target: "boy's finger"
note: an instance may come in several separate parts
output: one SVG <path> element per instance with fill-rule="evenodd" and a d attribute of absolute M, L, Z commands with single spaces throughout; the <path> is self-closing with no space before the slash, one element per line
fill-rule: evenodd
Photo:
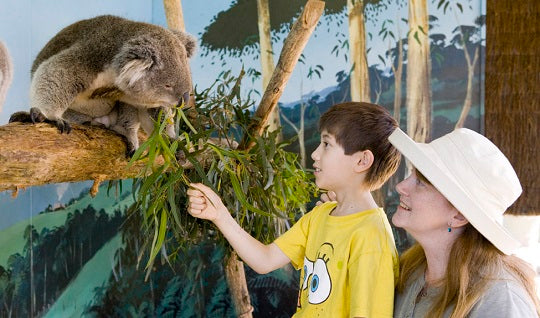
<path fill-rule="evenodd" d="M 199 191 L 201 192 L 205 192 L 205 190 L 210 190 L 211 192 L 211 189 L 205 185 L 201 183 L 190 183 L 189 185 L 190 189 L 194 189 Z"/>
<path fill-rule="evenodd" d="M 198 215 L 202 213 L 202 210 L 200 209 L 189 208 L 188 210 L 189 214 L 190 214 L 194 216 Z"/>
<path fill-rule="evenodd" d="M 191 183 L 190 186 L 191 187 L 201 192 L 203 196 L 207 198 L 209 202 L 212 206 L 216 207 L 215 201 L 216 202 L 217 202 L 221 199 L 215 193 L 212 189 L 201 183 Z"/>
<path fill-rule="evenodd" d="M 188 200 L 190 204 L 193 203 L 198 203 L 200 204 L 205 202 L 206 200 L 206 198 L 205 197 L 201 195 L 202 196 L 189 196 Z"/>
<path fill-rule="evenodd" d="M 200 191 L 193 188 L 189 188 L 187 191 L 187 195 L 190 196 L 198 196 L 200 195 Z"/>
<path fill-rule="evenodd" d="M 337 197 L 336 193 L 333 191 L 329 191 L 327 192 L 328 198 L 332 201 L 336 201 Z"/>
<path fill-rule="evenodd" d="M 206 207 L 206 205 L 204 204 L 191 204 L 190 207 L 190 209 L 199 210 L 201 211 L 205 209 Z"/>

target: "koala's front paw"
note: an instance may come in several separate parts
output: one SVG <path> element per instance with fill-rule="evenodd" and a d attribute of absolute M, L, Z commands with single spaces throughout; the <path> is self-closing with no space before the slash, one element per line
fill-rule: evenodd
<path fill-rule="evenodd" d="M 20 111 L 12 114 L 9 119 L 9 123 L 15 122 L 28 123 L 32 122 L 31 117 L 29 112 Z"/>
<path fill-rule="evenodd" d="M 132 143 L 128 142 L 126 144 L 126 154 L 125 152 L 126 159 L 130 160 L 132 158 L 136 151 L 136 149 Z"/>
<path fill-rule="evenodd" d="M 49 123 L 57 127 L 60 132 L 60 133 L 64 133 L 68 134 L 71 132 L 71 128 L 70 124 L 66 121 L 62 119 L 52 120 L 46 118 L 43 114 L 38 108 L 32 107 L 29 114 L 30 120 L 33 124 L 38 123 L 44 122 Z"/>

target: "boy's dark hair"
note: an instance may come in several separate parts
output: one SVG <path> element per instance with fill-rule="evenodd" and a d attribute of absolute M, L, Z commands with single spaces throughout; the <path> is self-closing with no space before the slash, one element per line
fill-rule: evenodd
<path fill-rule="evenodd" d="M 350 155 L 359 151 L 370 150 L 374 156 L 374 161 L 366 176 L 365 184 L 372 190 L 378 189 L 394 174 L 398 167 L 400 162 L 401 156 L 400 152 L 388 142 L 388 136 L 399 126 L 395 120 L 386 109 L 379 105 L 363 102 L 346 102 L 348 103 L 337 104 L 329 108 L 321 117 L 319 123 L 319 132 L 325 130 L 334 136 L 338 144 L 343 147 L 345 155 Z"/>

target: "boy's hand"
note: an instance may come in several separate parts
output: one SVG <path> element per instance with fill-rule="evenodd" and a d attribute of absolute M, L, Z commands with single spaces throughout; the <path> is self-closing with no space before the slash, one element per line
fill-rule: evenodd
<path fill-rule="evenodd" d="M 189 196 L 189 201 L 188 212 L 195 217 L 212 221 L 217 220 L 222 213 L 227 210 L 218 195 L 210 188 L 200 183 L 191 184 L 186 194 Z"/>
<path fill-rule="evenodd" d="M 317 207 L 318 206 L 326 202 L 331 201 L 336 201 L 337 197 L 334 191 L 329 191 L 328 192 L 322 193 L 320 197 L 320 200 L 316 202 Z"/>

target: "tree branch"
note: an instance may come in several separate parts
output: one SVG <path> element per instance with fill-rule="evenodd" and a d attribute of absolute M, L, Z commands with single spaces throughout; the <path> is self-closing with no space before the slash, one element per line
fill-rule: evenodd
<path fill-rule="evenodd" d="M 255 135 L 261 135 L 270 115 L 276 106 L 279 99 L 305 46 L 317 24 L 324 10 L 325 2 L 318 0 L 308 0 L 300 16 L 293 25 L 290 32 L 285 41 L 278 62 L 259 105 L 255 113 L 256 120 L 250 129 L 250 134 Z M 248 141 L 250 136 L 245 136 L 240 146 L 241 149 L 249 149 L 255 144 Z"/>
<path fill-rule="evenodd" d="M 109 130 L 94 126 L 73 125 L 73 131 L 69 134 L 60 134 L 56 127 L 46 123 L 34 124 L 11 123 L 0 127 L 0 191 L 9 190 L 51 183 L 72 182 L 87 180 L 105 180 L 124 179 L 136 177 L 143 169 L 146 161 L 139 161 L 128 168 L 128 161 L 125 156 L 126 150 L 125 142 L 122 137 Z"/>

